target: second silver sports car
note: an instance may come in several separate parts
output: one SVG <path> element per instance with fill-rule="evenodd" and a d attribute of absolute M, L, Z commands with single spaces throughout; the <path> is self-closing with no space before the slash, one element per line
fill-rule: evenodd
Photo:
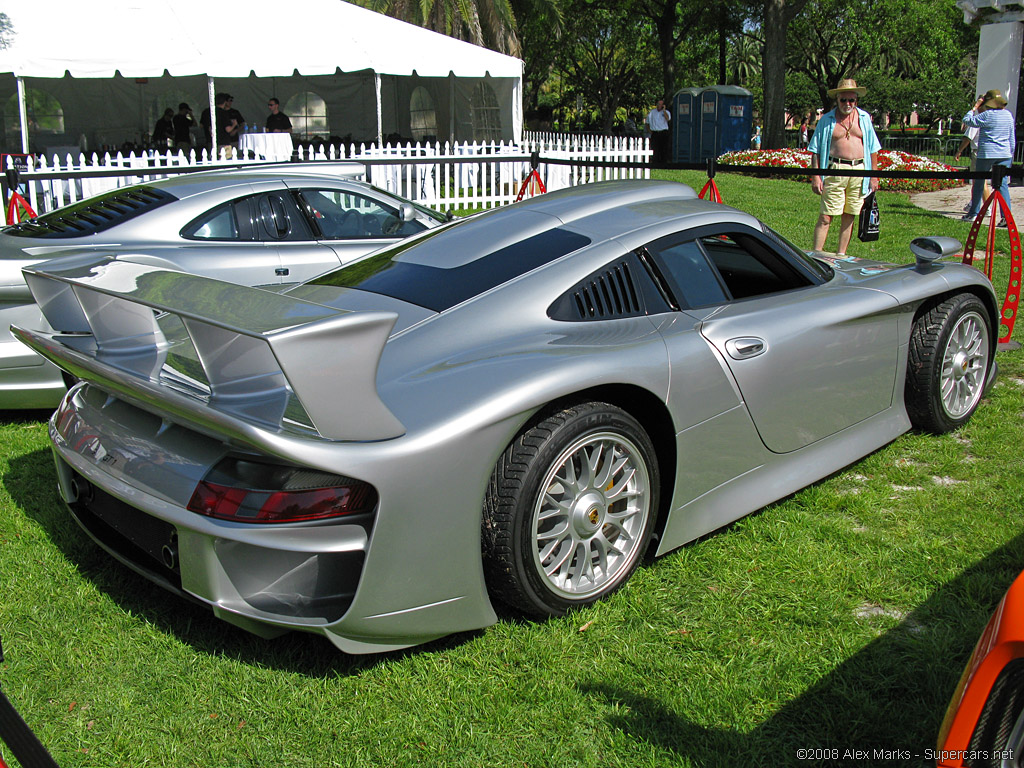
<path fill-rule="evenodd" d="M 624 584 L 647 551 L 665 553 L 836 471 L 913 427 L 942 433 L 960 426 L 973 414 L 994 374 L 996 299 L 986 278 L 973 268 L 936 261 L 958 244 L 940 239 L 915 240 L 916 264 L 901 266 L 860 260 L 808 257 L 749 214 L 695 198 L 689 187 L 667 182 L 609 182 L 561 191 L 422 233 L 281 294 L 102 257 L 26 270 L 28 282 L 54 332 L 19 329 L 16 336 L 84 382 L 68 393 L 50 423 L 60 489 L 73 516 L 99 545 L 142 575 L 208 606 L 221 618 L 265 635 L 293 628 L 323 634 L 348 653 L 398 648 L 495 622 L 494 600 L 541 618 L 593 603 Z"/>
<path fill-rule="evenodd" d="M 7 330 L 12 323 L 35 324 L 39 317 L 20 270 L 43 260 L 84 251 L 116 253 L 120 259 L 161 266 L 253 286 L 276 286 L 301 282 L 373 250 L 446 221 L 442 215 L 355 179 L 366 170 L 357 163 L 263 165 L 246 169 L 194 173 L 127 187 L 88 199 L 0 231 L 0 409 L 54 407 L 65 390 L 60 372 L 10 336 Z"/>

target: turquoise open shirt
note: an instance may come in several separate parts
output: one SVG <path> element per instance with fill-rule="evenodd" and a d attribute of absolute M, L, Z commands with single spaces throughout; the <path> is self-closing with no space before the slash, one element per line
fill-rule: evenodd
<path fill-rule="evenodd" d="M 808 146 L 809 151 L 818 155 L 819 168 L 827 169 L 830 163 L 831 146 L 834 129 L 837 121 L 835 116 L 836 110 L 834 109 L 820 117 Z M 864 169 L 873 170 L 871 155 L 882 148 L 874 130 L 870 114 L 858 107 L 859 125 L 863 136 L 864 156 Z M 862 193 L 866 195 L 870 190 L 870 177 L 864 177 L 862 181 Z"/>

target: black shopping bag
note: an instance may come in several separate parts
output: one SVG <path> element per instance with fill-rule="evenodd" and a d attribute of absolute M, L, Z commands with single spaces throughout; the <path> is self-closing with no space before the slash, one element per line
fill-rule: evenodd
<path fill-rule="evenodd" d="M 861 242 L 874 241 L 879 239 L 880 223 L 880 214 L 875 192 L 871 192 L 864 199 L 859 218 L 858 237 Z"/>

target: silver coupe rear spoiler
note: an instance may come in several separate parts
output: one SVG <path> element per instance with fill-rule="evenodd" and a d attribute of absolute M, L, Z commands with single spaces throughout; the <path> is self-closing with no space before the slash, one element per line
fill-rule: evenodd
<path fill-rule="evenodd" d="M 378 397 L 375 380 L 380 356 L 398 315 L 388 312 L 352 312 L 330 308 L 285 295 L 107 257 L 63 259 L 23 270 L 28 286 L 54 332 L 12 327 L 12 332 L 33 350 L 73 374 L 161 411 L 220 429 L 242 422 L 276 430 L 284 429 L 285 413 L 294 395 L 320 437 L 332 440 L 380 440 L 401 436 L 405 428 Z M 164 332 L 168 314 L 180 320 L 194 348 L 205 381 L 203 391 L 190 393 L 170 384 L 165 369 L 171 345 Z"/>

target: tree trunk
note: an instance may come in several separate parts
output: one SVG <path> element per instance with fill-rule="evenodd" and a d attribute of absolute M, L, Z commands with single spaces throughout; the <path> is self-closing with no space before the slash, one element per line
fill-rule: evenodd
<path fill-rule="evenodd" d="M 727 85 L 727 38 L 724 12 L 719 15 L 718 26 L 719 60 L 719 72 L 718 85 Z"/>
<path fill-rule="evenodd" d="M 675 44 L 673 39 L 674 27 L 675 4 L 671 3 L 671 16 L 666 12 L 662 19 L 658 20 L 657 26 L 659 46 L 663 75 L 663 86 L 662 93 L 657 98 L 663 97 L 668 105 L 675 93 Z M 652 103 L 656 101 L 654 97 Z"/>
<path fill-rule="evenodd" d="M 788 23 L 806 6 L 807 0 L 765 0 L 764 27 L 764 43 L 762 65 L 764 96 L 764 107 L 762 141 L 762 148 L 769 149 L 783 148 L 786 144 L 785 135 L 785 110 L 784 106 L 785 86 L 785 48 Z"/>

